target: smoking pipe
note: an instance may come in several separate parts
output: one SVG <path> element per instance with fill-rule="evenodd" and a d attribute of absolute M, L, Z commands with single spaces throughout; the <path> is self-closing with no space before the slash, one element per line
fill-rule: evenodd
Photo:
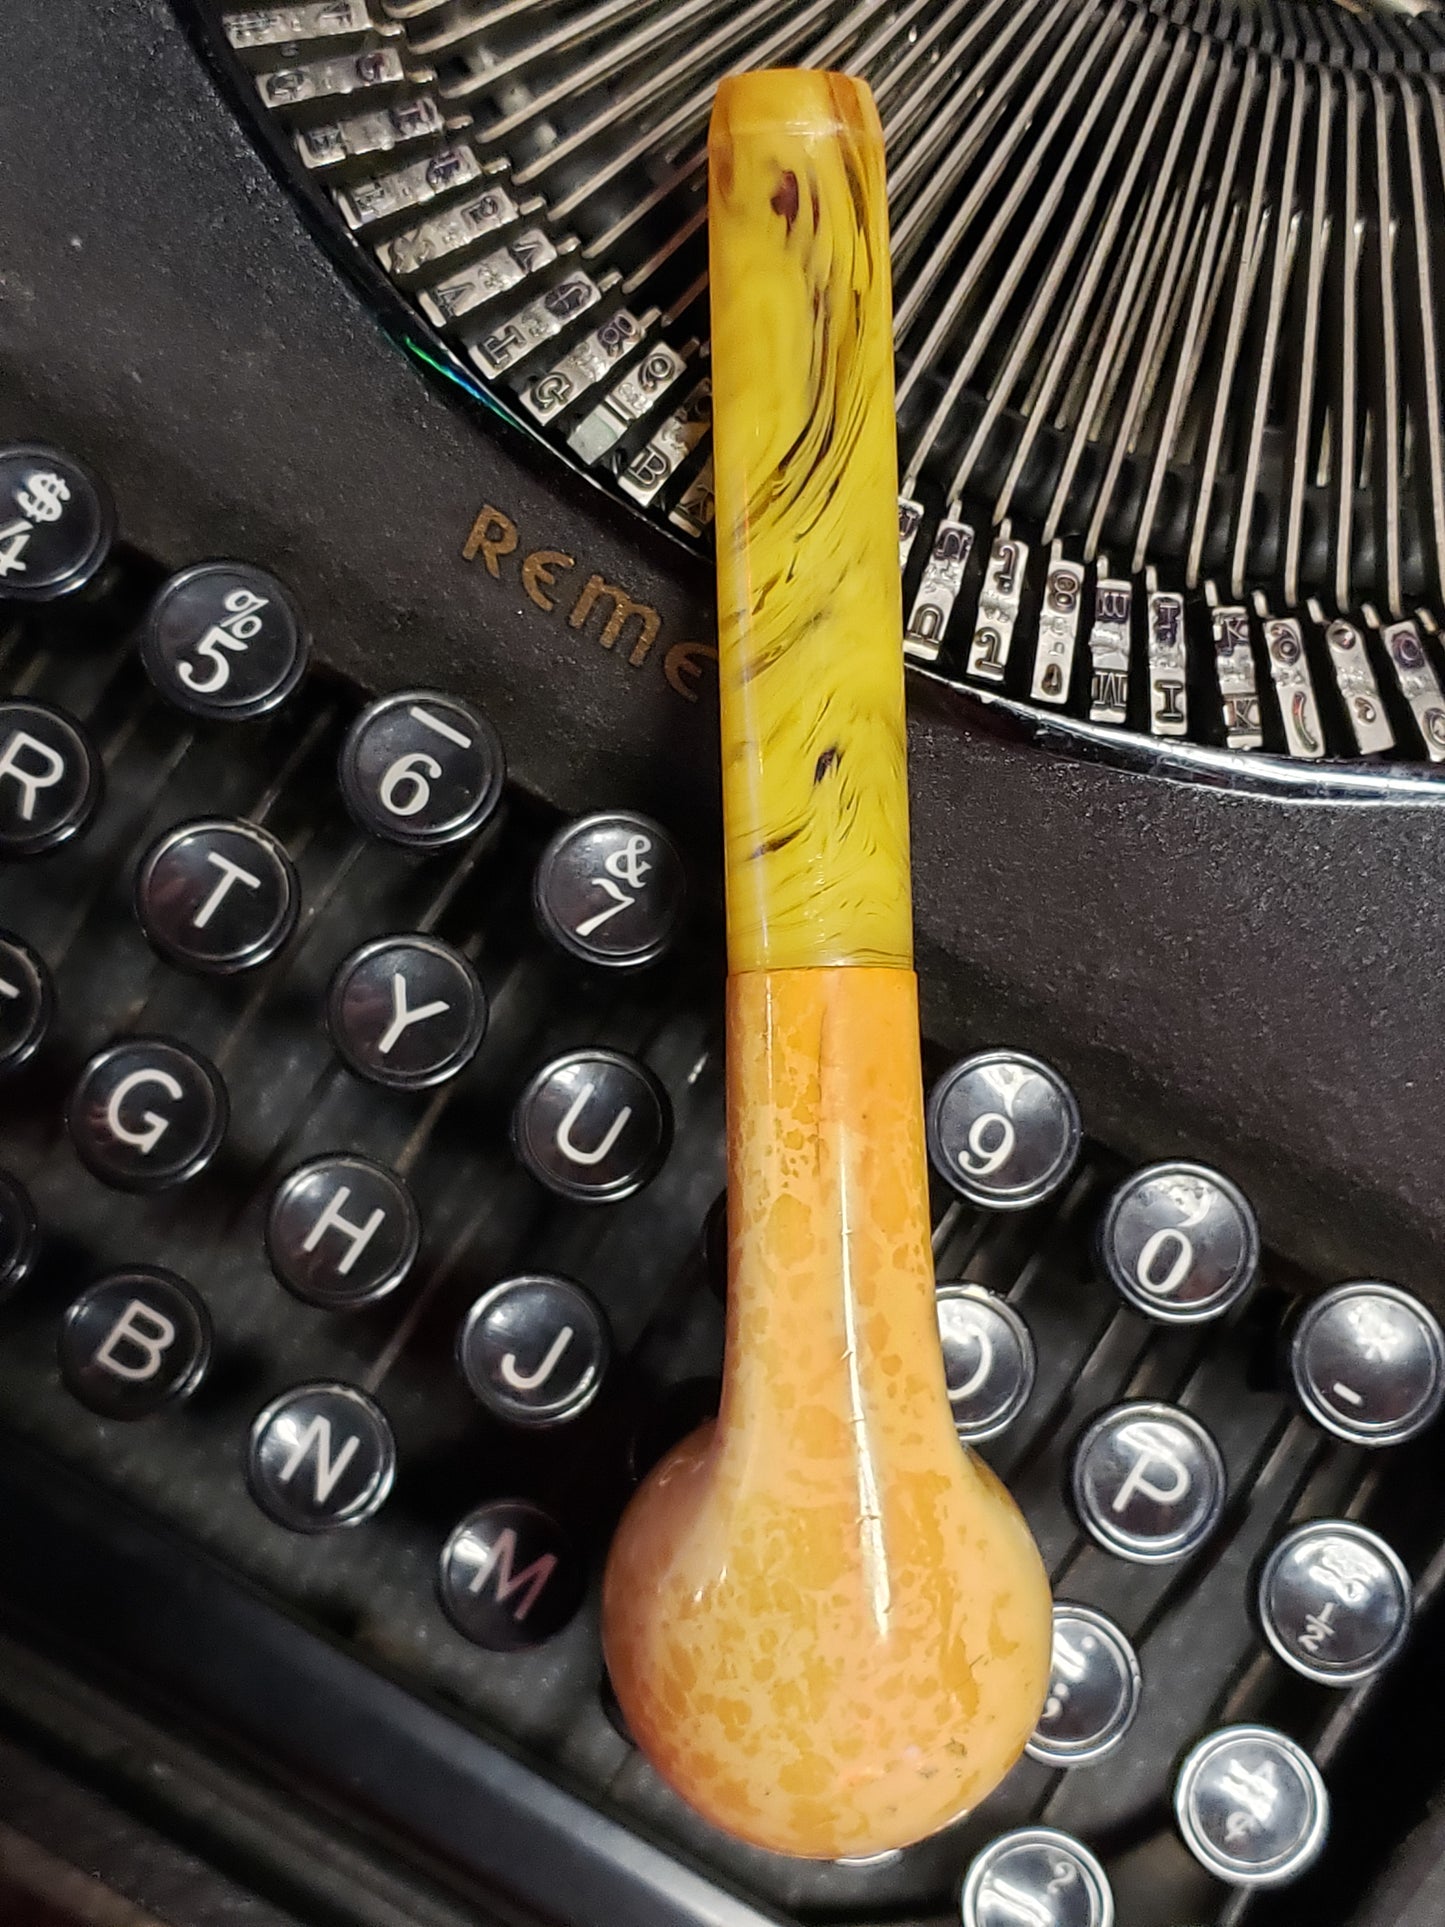
<path fill-rule="evenodd" d="M 639 1746 L 665 1780 L 716 1826 L 759 1846 L 812 1858 L 871 1854 L 918 1840 L 981 1801 L 1018 1757 L 1043 1705 L 1050 1655 L 1049 1585 L 1025 1523 L 1001 1484 L 957 1439 L 949 1412 L 935 1315 L 910 902 L 889 262 L 882 134 L 868 87 L 838 73 L 780 70 L 725 79 L 716 98 L 709 138 L 715 485 L 727 910 L 728 1328 L 720 1418 L 669 1455 L 634 1496 L 611 1549 L 604 1590 L 604 1652 L 617 1697 Z"/>

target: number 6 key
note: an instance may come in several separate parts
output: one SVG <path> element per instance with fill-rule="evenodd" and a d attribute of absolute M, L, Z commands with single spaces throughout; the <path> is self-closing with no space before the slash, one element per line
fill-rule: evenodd
<path fill-rule="evenodd" d="M 470 705 L 436 691 L 414 690 L 383 697 L 363 711 L 350 727 L 340 757 L 340 783 L 348 811 L 362 828 L 383 839 L 416 850 L 433 850 L 464 840 L 480 831 L 492 816 L 501 797 L 506 767 L 500 740 L 493 726 Z"/>

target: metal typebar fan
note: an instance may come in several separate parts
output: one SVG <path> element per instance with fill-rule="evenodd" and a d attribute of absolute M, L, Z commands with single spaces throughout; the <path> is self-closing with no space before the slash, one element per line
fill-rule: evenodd
<path fill-rule="evenodd" d="M 1441 582 L 1445 569 L 1445 13 L 1263 0 L 802 0 L 314 0 L 215 14 L 216 40 L 340 231 L 402 290 L 439 354 L 644 514 L 701 543 L 710 521 L 704 137 L 714 83 L 729 70 L 782 63 L 848 67 L 872 81 L 889 140 L 902 490 L 900 525 L 909 655 L 960 682 L 1096 725 L 1300 758 L 1445 759 Z"/>

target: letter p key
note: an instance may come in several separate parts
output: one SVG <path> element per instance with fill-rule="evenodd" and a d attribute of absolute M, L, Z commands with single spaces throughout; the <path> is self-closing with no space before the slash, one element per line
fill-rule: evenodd
<path fill-rule="evenodd" d="M 1139 1401 L 1116 1406 L 1100 1414 L 1086 1430 L 1075 1451 L 1070 1477 L 1075 1507 L 1082 1524 L 1094 1539 L 1117 1556 L 1147 1564 L 1171 1561 L 1196 1551 L 1218 1523 L 1227 1495 L 1227 1476 L 1220 1449 L 1208 1429 L 1190 1412 L 1170 1404 Z"/>
<path fill-rule="evenodd" d="M 1186 1498 L 1191 1488 L 1190 1468 L 1171 1443 L 1169 1434 L 1160 1427 L 1139 1422 L 1120 1434 L 1120 1444 L 1133 1454 L 1133 1461 L 1111 1502 L 1111 1511 L 1124 1514 L 1137 1496 L 1161 1506 L 1172 1507 Z"/>

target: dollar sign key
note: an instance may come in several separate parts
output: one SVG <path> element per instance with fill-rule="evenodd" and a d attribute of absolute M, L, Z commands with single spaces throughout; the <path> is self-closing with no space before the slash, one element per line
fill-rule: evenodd
<path fill-rule="evenodd" d="M 25 487 L 16 492 L 15 503 L 21 512 L 34 522 L 54 522 L 60 518 L 64 503 L 70 499 L 70 488 L 62 477 L 52 471 L 38 471 L 27 476 Z"/>
<path fill-rule="evenodd" d="M 70 454 L 43 443 L 0 443 L 0 600 L 44 603 L 76 592 L 92 581 L 105 564 L 115 530 L 115 509 L 102 482 Z"/>

